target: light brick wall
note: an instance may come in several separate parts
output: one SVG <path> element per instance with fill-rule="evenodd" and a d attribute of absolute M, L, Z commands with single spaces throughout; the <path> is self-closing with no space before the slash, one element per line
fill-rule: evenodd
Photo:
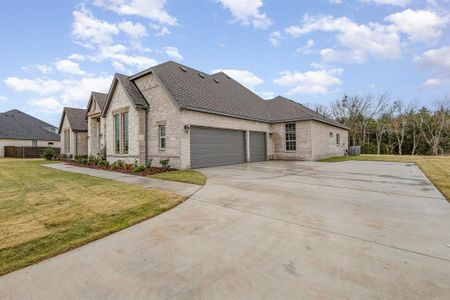
<path fill-rule="evenodd" d="M 348 146 L 348 131 L 337 127 L 320 122 L 312 121 L 312 159 L 315 160 L 330 157 L 336 156 L 340 156 L 344 155 L 346 150 Z M 340 143 L 338 146 L 336 143 L 336 133 L 340 134 Z"/>
<path fill-rule="evenodd" d="M 106 126 L 106 141 L 108 160 L 111 163 L 120 159 L 128 163 L 133 163 L 137 160 L 139 160 L 140 150 L 139 144 L 143 142 L 144 136 L 139 131 L 139 117 L 140 111 L 136 110 L 127 95 L 120 82 L 118 82 L 113 93 L 110 105 L 106 114 L 105 122 Z M 114 143 L 114 122 L 113 115 L 116 113 L 125 111 L 128 110 L 129 124 L 128 132 L 129 134 L 129 154 L 115 154 Z"/>
<path fill-rule="evenodd" d="M 62 153 L 74 156 L 77 155 L 84 155 L 88 154 L 88 143 L 87 139 L 88 133 L 86 132 L 79 132 L 77 133 L 71 130 L 72 129 L 66 115 L 63 121 L 61 133 L 61 153 Z M 64 149 L 65 142 L 64 130 L 68 130 L 66 129 L 70 130 L 70 149 Z"/>
<path fill-rule="evenodd" d="M 172 167 L 181 168 L 181 145 L 184 133 L 182 123 L 180 119 L 180 111 L 175 103 L 153 74 L 149 74 L 137 79 L 135 83 L 149 104 L 148 123 L 148 156 L 152 161 L 152 165 L 159 166 L 160 159 L 170 159 Z M 166 135 L 166 149 L 159 149 L 159 125 L 165 125 Z M 144 157 L 145 145 L 143 144 L 141 148 L 141 157 Z M 141 129 L 145 120 L 144 114 L 141 119 Z"/>
<path fill-rule="evenodd" d="M 88 151 L 89 155 L 98 155 L 100 152 L 104 143 L 100 140 L 104 138 L 102 136 L 102 130 L 99 136 L 99 126 L 101 130 L 102 120 L 103 119 L 99 117 L 101 112 L 100 109 L 94 98 L 88 113 Z M 96 122 L 99 118 L 101 122 Z"/>
<path fill-rule="evenodd" d="M 311 121 L 297 121 L 296 124 L 296 151 L 286 151 L 285 140 L 285 123 L 277 123 L 271 125 L 272 135 L 272 139 L 274 146 L 274 152 L 270 159 L 291 160 L 312 160 L 311 133 Z"/>
<path fill-rule="evenodd" d="M 206 113 L 187 110 L 181 110 L 181 119 L 182 129 L 184 125 L 197 126 L 214 127 L 218 128 L 231 129 L 247 131 L 254 131 L 270 133 L 271 131 L 271 125 L 266 123 L 240 119 Z M 190 134 L 186 134 L 183 128 L 181 139 L 181 168 L 190 168 Z M 267 144 L 267 152 L 268 158 L 272 156 L 274 151 L 272 139 L 269 136 L 266 140 Z"/>
<path fill-rule="evenodd" d="M 267 134 L 267 151 L 268 159 L 311 160 L 329 156 L 342 155 L 347 143 L 347 131 L 336 127 L 314 121 L 296 121 L 297 145 L 296 151 L 285 151 L 285 140 L 284 123 L 271 124 L 187 110 L 180 110 L 168 93 L 153 74 L 147 74 L 134 81 L 149 104 L 148 121 L 148 158 L 152 160 L 152 165 L 159 166 L 160 159 L 170 159 L 172 167 L 179 168 L 190 168 L 190 133 L 185 133 L 184 125 L 212 127 L 248 131 L 272 133 L 271 137 Z M 145 160 L 145 110 L 135 110 L 119 82 L 114 92 L 111 104 L 104 123 L 106 127 L 105 142 L 107 146 L 108 159 L 110 162 L 120 159 L 132 164 L 136 159 L 143 164 Z M 121 109 L 129 109 L 129 139 L 130 155 L 114 155 L 114 139 L 113 112 Z M 166 131 L 166 149 L 159 149 L 158 125 L 165 125 Z M 329 131 L 334 131 L 333 137 L 335 140 L 335 132 L 341 132 L 341 142 L 346 144 L 340 146 L 332 145 L 328 137 Z"/>

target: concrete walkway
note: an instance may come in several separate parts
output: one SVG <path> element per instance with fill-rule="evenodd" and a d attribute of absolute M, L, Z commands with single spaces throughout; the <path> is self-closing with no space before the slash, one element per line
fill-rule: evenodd
<path fill-rule="evenodd" d="M 179 195 L 189 197 L 201 188 L 201 185 L 190 184 L 178 182 L 163 180 L 151 178 L 128 174 L 118 172 L 106 171 L 75 166 L 61 163 L 62 164 L 47 164 L 46 167 L 53 168 L 58 170 L 72 172 L 102 178 L 115 180 L 121 182 L 138 185 L 142 186 L 147 189 L 156 189 L 163 190 L 175 193 Z"/>
<path fill-rule="evenodd" d="M 450 205 L 414 164 L 353 161 L 332 163 L 267 161 L 263 162 L 201 169 L 209 177 L 206 185 L 186 201 L 169 211 L 151 219 L 58 256 L 0 277 L 0 299 L 299 299 L 450 299 L 450 238 Z"/>

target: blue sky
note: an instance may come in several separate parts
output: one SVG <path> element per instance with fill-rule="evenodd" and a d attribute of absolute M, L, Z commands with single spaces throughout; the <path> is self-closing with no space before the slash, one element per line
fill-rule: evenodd
<path fill-rule="evenodd" d="M 422 105 L 431 105 L 434 100 L 450 95 L 450 0 L 415 1 L 411 0 L 334 0 L 300 1 L 238 0 L 141 0 L 41 1 L 2 0 L 0 4 L 0 112 L 16 108 L 58 125 L 62 106 L 85 107 L 91 90 L 107 92 L 114 72 L 133 74 L 157 63 L 173 60 L 207 72 L 222 70 L 266 99 L 280 94 L 307 105 L 327 104 L 347 94 L 389 93 L 406 101 L 415 101 Z"/>

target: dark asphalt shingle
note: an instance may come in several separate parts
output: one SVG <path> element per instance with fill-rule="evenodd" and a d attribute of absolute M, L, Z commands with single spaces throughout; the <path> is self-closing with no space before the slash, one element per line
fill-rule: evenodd
<path fill-rule="evenodd" d="M 106 102 L 107 94 L 98 92 L 92 92 L 92 95 L 95 99 L 99 107 L 101 112 L 102 112 L 105 106 Z"/>
<path fill-rule="evenodd" d="M 121 83 L 125 91 L 130 98 L 136 106 L 144 107 L 148 106 L 147 102 L 137 87 L 134 83 L 134 82 L 130 81 L 128 76 L 122 74 L 116 73 L 116 77 Z"/>
<path fill-rule="evenodd" d="M 38 119 L 32 116 L 15 109 L 0 114 L 0 139 L 16 139 L 33 140 L 60 141 L 60 136 L 56 132 L 57 128 L 54 126 Z"/>
<path fill-rule="evenodd" d="M 297 120 L 315 120 L 343 128 L 347 128 L 342 124 L 324 116 L 292 100 L 279 96 L 270 100 L 265 100 L 260 97 L 230 77 L 226 73 L 221 72 L 211 75 L 177 63 L 170 61 L 148 69 L 132 77 L 134 79 L 149 72 L 153 72 L 161 81 L 171 95 L 181 108 L 192 109 L 232 116 L 234 117 L 258 120 L 265 122 L 273 123 Z"/>
<path fill-rule="evenodd" d="M 86 119 L 85 118 L 85 109 L 74 108 L 68 107 L 64 107 L 62 116 L 59 129 L 59 132 L 61 132 L 63 120 L 66 115 L 72 131 L 88 131 L 88 124 Z"/>

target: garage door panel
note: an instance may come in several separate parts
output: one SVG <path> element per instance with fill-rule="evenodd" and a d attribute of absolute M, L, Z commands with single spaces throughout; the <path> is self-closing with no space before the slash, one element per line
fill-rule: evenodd
<path fill-rule="evenodd" d="M 191 168 L 195 168 L 219 165 L 234 164 L 245 162 L 245 136 L 243 131 L 232 130 L 212 128 L 198 127 L 193 126 L 191 129 Z"/>
<path fill-rule="evenodd" d="M 250 132 L 250 162 L 265 161 L 266 159 L 266 134 L 263 132 Z"/>

